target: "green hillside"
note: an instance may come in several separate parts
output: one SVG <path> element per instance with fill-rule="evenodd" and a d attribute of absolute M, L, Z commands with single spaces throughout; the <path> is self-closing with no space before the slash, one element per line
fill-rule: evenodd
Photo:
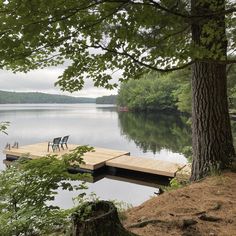
<path fill-rule="evenodd" d="M 108 96 L 105 96 L 99 97 L 96 99 L 96 103 L 99 104 L 116 104 L 117 95 L 112 95 Z"/>
<path fill-rule="evenodd" d="M 56 95 L 43 93 L 35 92 L 12 92 L 0 91 L 0 104 L 4 104 L 27 103 L 95 103 L 97 99 L 93 98 L 76 97 L 61 95 Z"/>

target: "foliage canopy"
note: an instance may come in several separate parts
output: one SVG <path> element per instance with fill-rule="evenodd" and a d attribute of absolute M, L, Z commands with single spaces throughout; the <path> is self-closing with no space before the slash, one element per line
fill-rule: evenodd
<path fill-rule="evenodd" d="M 72 92 L 81 89 L 84 84 L 84 78 L 92 78 L 95 85 L 110 88 L 117 85 L 109 83 L 113 74 L 120 70 L 122 74 L 120 80 L 136 77 L 151 70 L 162 71 L 169 71 L 185 67 L 193 63 L 193 60 L 219 61 L 230 63 L 225 57 L 220 56 L 222 51 L 216 39 L 209 48 L 205 46 L 213 39 L 221 35 L 215 26 L 218 16 L 225 14 L 227 19 L 228 52 L 233 53 L 235 38 L 235 1 L 226 1 L 226 10 L 218 11 L 218 1 L 207 1 L 211 12 L 196 16 L 191 10 L 190 1 L 183 1 L 165 0 L 161 1 L 149 0 L 122 0 L 118 1 L 110 0 L 82 0 L 78 1 L 70 0 L 22 0 L 13 0 L 9 1 L 1 1 L 0 8 L 0 19 L 2 23 L 0 27 L 1 36 L 0 55 L 0 67 L 11 69 L 15 71 L 26 71 L 47 66 L 53 66 L 64 63 L 67 59 L 70 63 L 57 83 L 62 89 Z M 203 22 L 207 19 L 202 35 L 201 44 L 194 44 L 191 39 L 191 26 L 196 22 Z M 199 5 L 204 5 L 205 1 L 199 1 Z"/>

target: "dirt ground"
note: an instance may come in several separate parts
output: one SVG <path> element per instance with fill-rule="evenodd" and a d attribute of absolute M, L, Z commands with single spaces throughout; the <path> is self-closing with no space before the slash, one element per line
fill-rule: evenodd
<path fill-rule="evenodd" d="M 127 219 L 123 222 L 125 227 L 129 230 L 139 235 L 150 236 L 158 235 L 159 236 L 198 236 L 202 235 L 215 236 L 236 236 L 236 173 L 231 172 L 227 172 L 219 176 L 210 177 L 201 181 L 173 191 L 166 192 L 156 197 L 154 197 L 137 207 L 129 209 L 126 213 Z"/>

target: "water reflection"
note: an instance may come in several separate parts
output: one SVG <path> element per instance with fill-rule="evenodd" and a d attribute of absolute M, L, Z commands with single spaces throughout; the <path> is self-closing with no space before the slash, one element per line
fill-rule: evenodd
<path fill-rule="evenodd" d="M 103 111 L 104 112 L 116 112 L 117 111 L 117 107 L 114 105 L 109 105 L 105 106 L 99 106 L 95 109 Z"/>
<path fill-rule="evenodd" d="M 154 153 L 160 152 L 163 148 L 169 150 L 173 152 L 181 153 L 183 148 L 191 145 L 191 133 L 189 125 L 187 125 L 188 118 L 183 116 L 159 113 L 138 113 L 124 112 L 119 114 L 119 125 L 121 130 L 121 134 L 126 136 L 129 139 L 134 141 L 136 145 L 140 147 L 145 152 L 150 151 L 150 150 Z"/>

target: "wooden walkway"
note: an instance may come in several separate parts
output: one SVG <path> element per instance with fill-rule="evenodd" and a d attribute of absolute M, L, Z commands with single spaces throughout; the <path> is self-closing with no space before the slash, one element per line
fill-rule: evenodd
<path fill-rule="evenodd" d="M 43 157 L 50 154 L 56 154 L 60 159 L 60 156 L 66 153 L 68 153 L 80 145 L 68 144 L 68 149 L 53 152 L 50 148 L 50 152 L 47 152 L 47 143 L 38 143 L 36 144 L 28 145 L 17 148 L 19 149 L 13 148 L 10 150 L 6 150 L 2 151 L 6 154 L 7 160 L 9 156 L 18 158 L 23 155 L 28 154 L 30 158 L 34 159 L 37 158 Z M 87 152 L 83 157 L 85 164 L 81 164 L 80 166 L 82 169 L 91 170 L 95 170 L 105 166 L 105 162 L 114 158 L 124 155 L 129 155 L 129 152 L 123 151 L 114 150 L 95 147 L 95 152 Z"/>
<path fill-rule="evenodd" d="M 183 164 L 178 164 L 170 162 L 141 157 L 133 157 L 129 156 L 130 152 L 95 147 L 95 152 L 90 152 L 86 153 L 83 157 L 85 164 L 80 165 L 80 168 L 86 170 L 93 171 L 105 166 L 135 171 L 152 174 L 170 177 L 175 177 L 178 172 L 186 166 Z M 39 143 L 20 147 L 18 149 L 14 148 L 10 150 L 6 150 L 2 151 L 6 154 L 6 160 L 10 160 L 12 158 L 18 158 L 23 155 L 28 154 L 30 158 L 34 159 L 42 157 L 51 154 L 57 154 L 59 159 L 61 155 L 62 155 L 71 151 L 80 145 L 68 144 L 68 149 L 53 152 L 51 151 L 47 152 L 47 142 L 43 143 Z"/>
<path fill-rule="evenodd" d="M 106 165 L 108 166 L 125 169 L 137 171 L 164 176 L 174 177 L 177 171 L 178 171 L 184 167 L 185 165 L 178 164 L 170 162 L 153 159 L 141 157 L 125 156 L 124 155 L 114 159 L 106 161 Z"/>

